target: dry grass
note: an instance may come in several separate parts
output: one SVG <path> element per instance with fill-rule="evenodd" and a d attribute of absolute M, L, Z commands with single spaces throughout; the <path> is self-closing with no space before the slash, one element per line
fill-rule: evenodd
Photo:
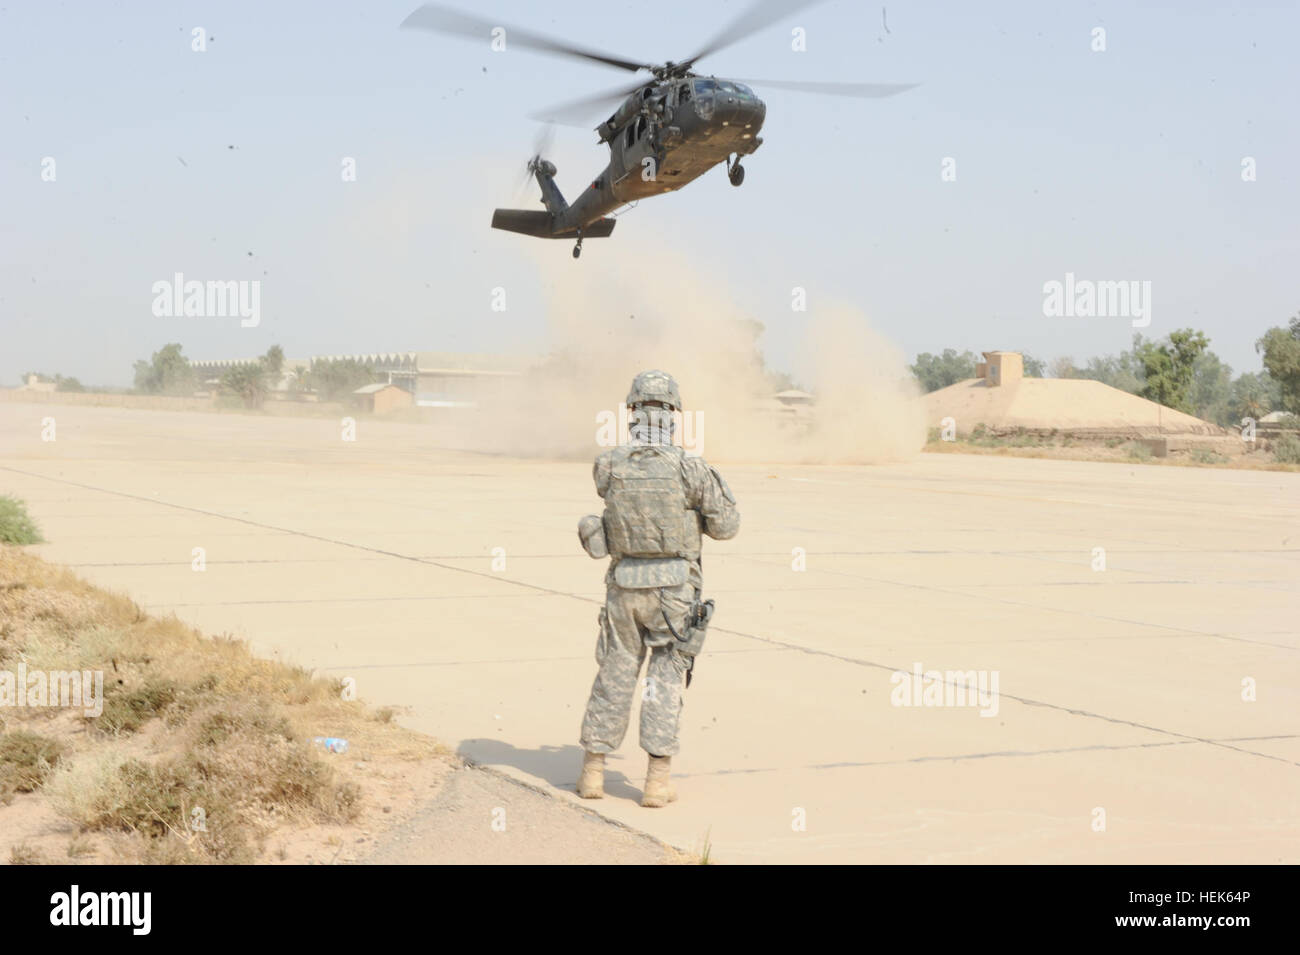
<path fill-rule="evenodd" d="M 31 707 L 0 709 L 0 794 L 38 791 L 84 834 L 107 834 L 127 860 L 161 863 L 221 863 L 258 861 L 270 835 L 283 826 L 349 823 L 361 809 L 361 791 L 336 771 L 343 757 L 324 754 L 310 743 L 315 735 L 345 736 L 372 755 L 416 759 L 437 753 L 436 745 L 395 725 L 390 709 L 371 715 L 361 703 L 343 699 L 340 681 L 316 678 L 302 668 L 254 657 L 244 643 L 228 638 L 208 638 L 175 618 L 151 618 L 129 599 L 96 589 L 71 573 L 11 547 L 0 547 L 0 669 L 88 670 L 104 672 L 104 704 L 101 716 Z M 95 846 L 80 836 L 67 848 L 70 857 L 93 853 Z M 33 854 L 21 846 L 12 851 L 24 860 Z"/>
<path fill-rule="evenodd" d="M 39 850 L 25 843 L 21 843 L 11 847 L 8 861 L 9 865 L 39 865 L 45 861 Z"/>
<path fill-rule="evenodd" d="M 0 735 L 0 804 L 9 801 L 14 793 L 34 791 L 42 786 L 64 753 L 64 746 L 57 740 L 27 731 L 20 730 Z"/>
<path fill-rule="evenodd" d="M 932 429 L 931 438 L 922 450 L 927 453 L 946 454 L 966 454 L 1131 464 L 1135 462 L 1159 466 L 1220 468 L 1300 472 L 1300 466 L 1264 449 L 1230 456 L 1199 449 L 1188 452 L 1177 452 L 1162 458 L 1154 457 L 1147 446 L 1139 442 L 1121 438 L 1076 440 L 1067 436 L 1045 437 L 1024 434 L 997 436 L 982 433 L 975 436 L 964 436 L 956 441 L 943 441 L 938 438 L 936 429 Z"/>

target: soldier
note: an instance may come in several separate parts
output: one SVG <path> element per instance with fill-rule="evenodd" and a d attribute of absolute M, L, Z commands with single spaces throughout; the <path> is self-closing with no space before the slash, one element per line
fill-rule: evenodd
<path fill-rule="evenodd" d="M 675 380 L 661 370 L 637 374 L 626 402 L 630 412 L 630 442 L 599 454 L 592 469 L 597 492 L 606 501 L 603 517 L 587 516 L 579 524 L 579 536 L 591 557 L 611 556 L 596 652 L 598 667 L 582 726 L 583 766 L 577 789 L 582 798 L 602 798 L 605 755 L 617 749 L 625 736 L 641 665 L 650 650 L 641 706 L 640 743 L 650 756 L 641 806 L 661 808 L 676 798 L 669 779 L 671 756 L 679 752 L 678 729 L 683 693 L 712 608 L 712 601 L 701 602 L 701 532 L 721 541 L 736 536 L 740 517 L 728 485 L 714 468 L 671 443 L 681 402 Z"/>

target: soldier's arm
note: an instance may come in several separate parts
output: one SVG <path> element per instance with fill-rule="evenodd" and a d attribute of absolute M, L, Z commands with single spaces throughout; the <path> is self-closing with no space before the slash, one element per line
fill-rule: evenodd
<path fill-rule="evenodd" d="M 734 496 L 720 473 L 701 458 L 687 458 L 685 462 L 688 487 L 688 504 L 701 514 L 703 532 L 713 539 L 729 540 L 739 532 L 740 517 Z"/>
<path fill-rule="evenodd" d="M 611 475 L 611 460 L 608 452 L 604 452 L 597 456 L 593 466 L 593 478 L 598 495 L 603 499 L 608 491 Z"/>

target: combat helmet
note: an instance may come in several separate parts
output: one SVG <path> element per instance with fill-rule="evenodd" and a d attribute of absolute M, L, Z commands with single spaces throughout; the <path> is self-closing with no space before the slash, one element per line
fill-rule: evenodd
<path fill-rule="evenodd" d="M 633 380 L 630 391 L 626 399 L 626 405 L 631 409 L 648 402 L 659 402 L 674 411 L 680 411 L 682 406 L 677 384 L 672 376 L 660 370 L 649 370 L 638 374 Z"/>

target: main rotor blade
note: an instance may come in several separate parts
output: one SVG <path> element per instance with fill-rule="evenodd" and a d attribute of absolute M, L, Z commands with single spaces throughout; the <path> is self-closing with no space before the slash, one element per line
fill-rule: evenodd
<path fill-rule="evenodd" d="M 752 87 L 759 92 L 765 87 L 800 92 L 864 98 L 882 98 L 892 96 L 914 88 L 921 84 L 840 83 L 836 82 L 764 80 L 749 79 L 736 80 Z"/>
<path fill-rule="evenodd" d="M 644 64 L 585 48 L 521 28 L 509 26 L 497 20 L 483 19 L 458 11 L 432 4 L 427 4 L 417 9 L 401 23 L 401 27 L 426 30 L 476 39 L 486 43 L 492 39 L 494 30 L 500 28 L 505 31 L 503 37 L 507 50 L 512 45 L 553 54 L 587 59 L 624 70 L 633 71 L 648 68 Z"/>
<path fill-rule="evenodd" d="M 717 34 L 697 53 L 683 63 L 688 67 L 703 58 L 743 39 L 786 16 L 794 14 L 824 0 L 755 0 L 750 6 L 742 12 Z"/>
<path fill-rule="evenodd" d="M 590 121 L 593 117 L 616 104 L 647 83 L 639 82 L 633 86 L 612 90 L 575 100 L 555 105 L 531 114 L 531 118 L 541 121 L 580 126 L 590 128 Z"/>

